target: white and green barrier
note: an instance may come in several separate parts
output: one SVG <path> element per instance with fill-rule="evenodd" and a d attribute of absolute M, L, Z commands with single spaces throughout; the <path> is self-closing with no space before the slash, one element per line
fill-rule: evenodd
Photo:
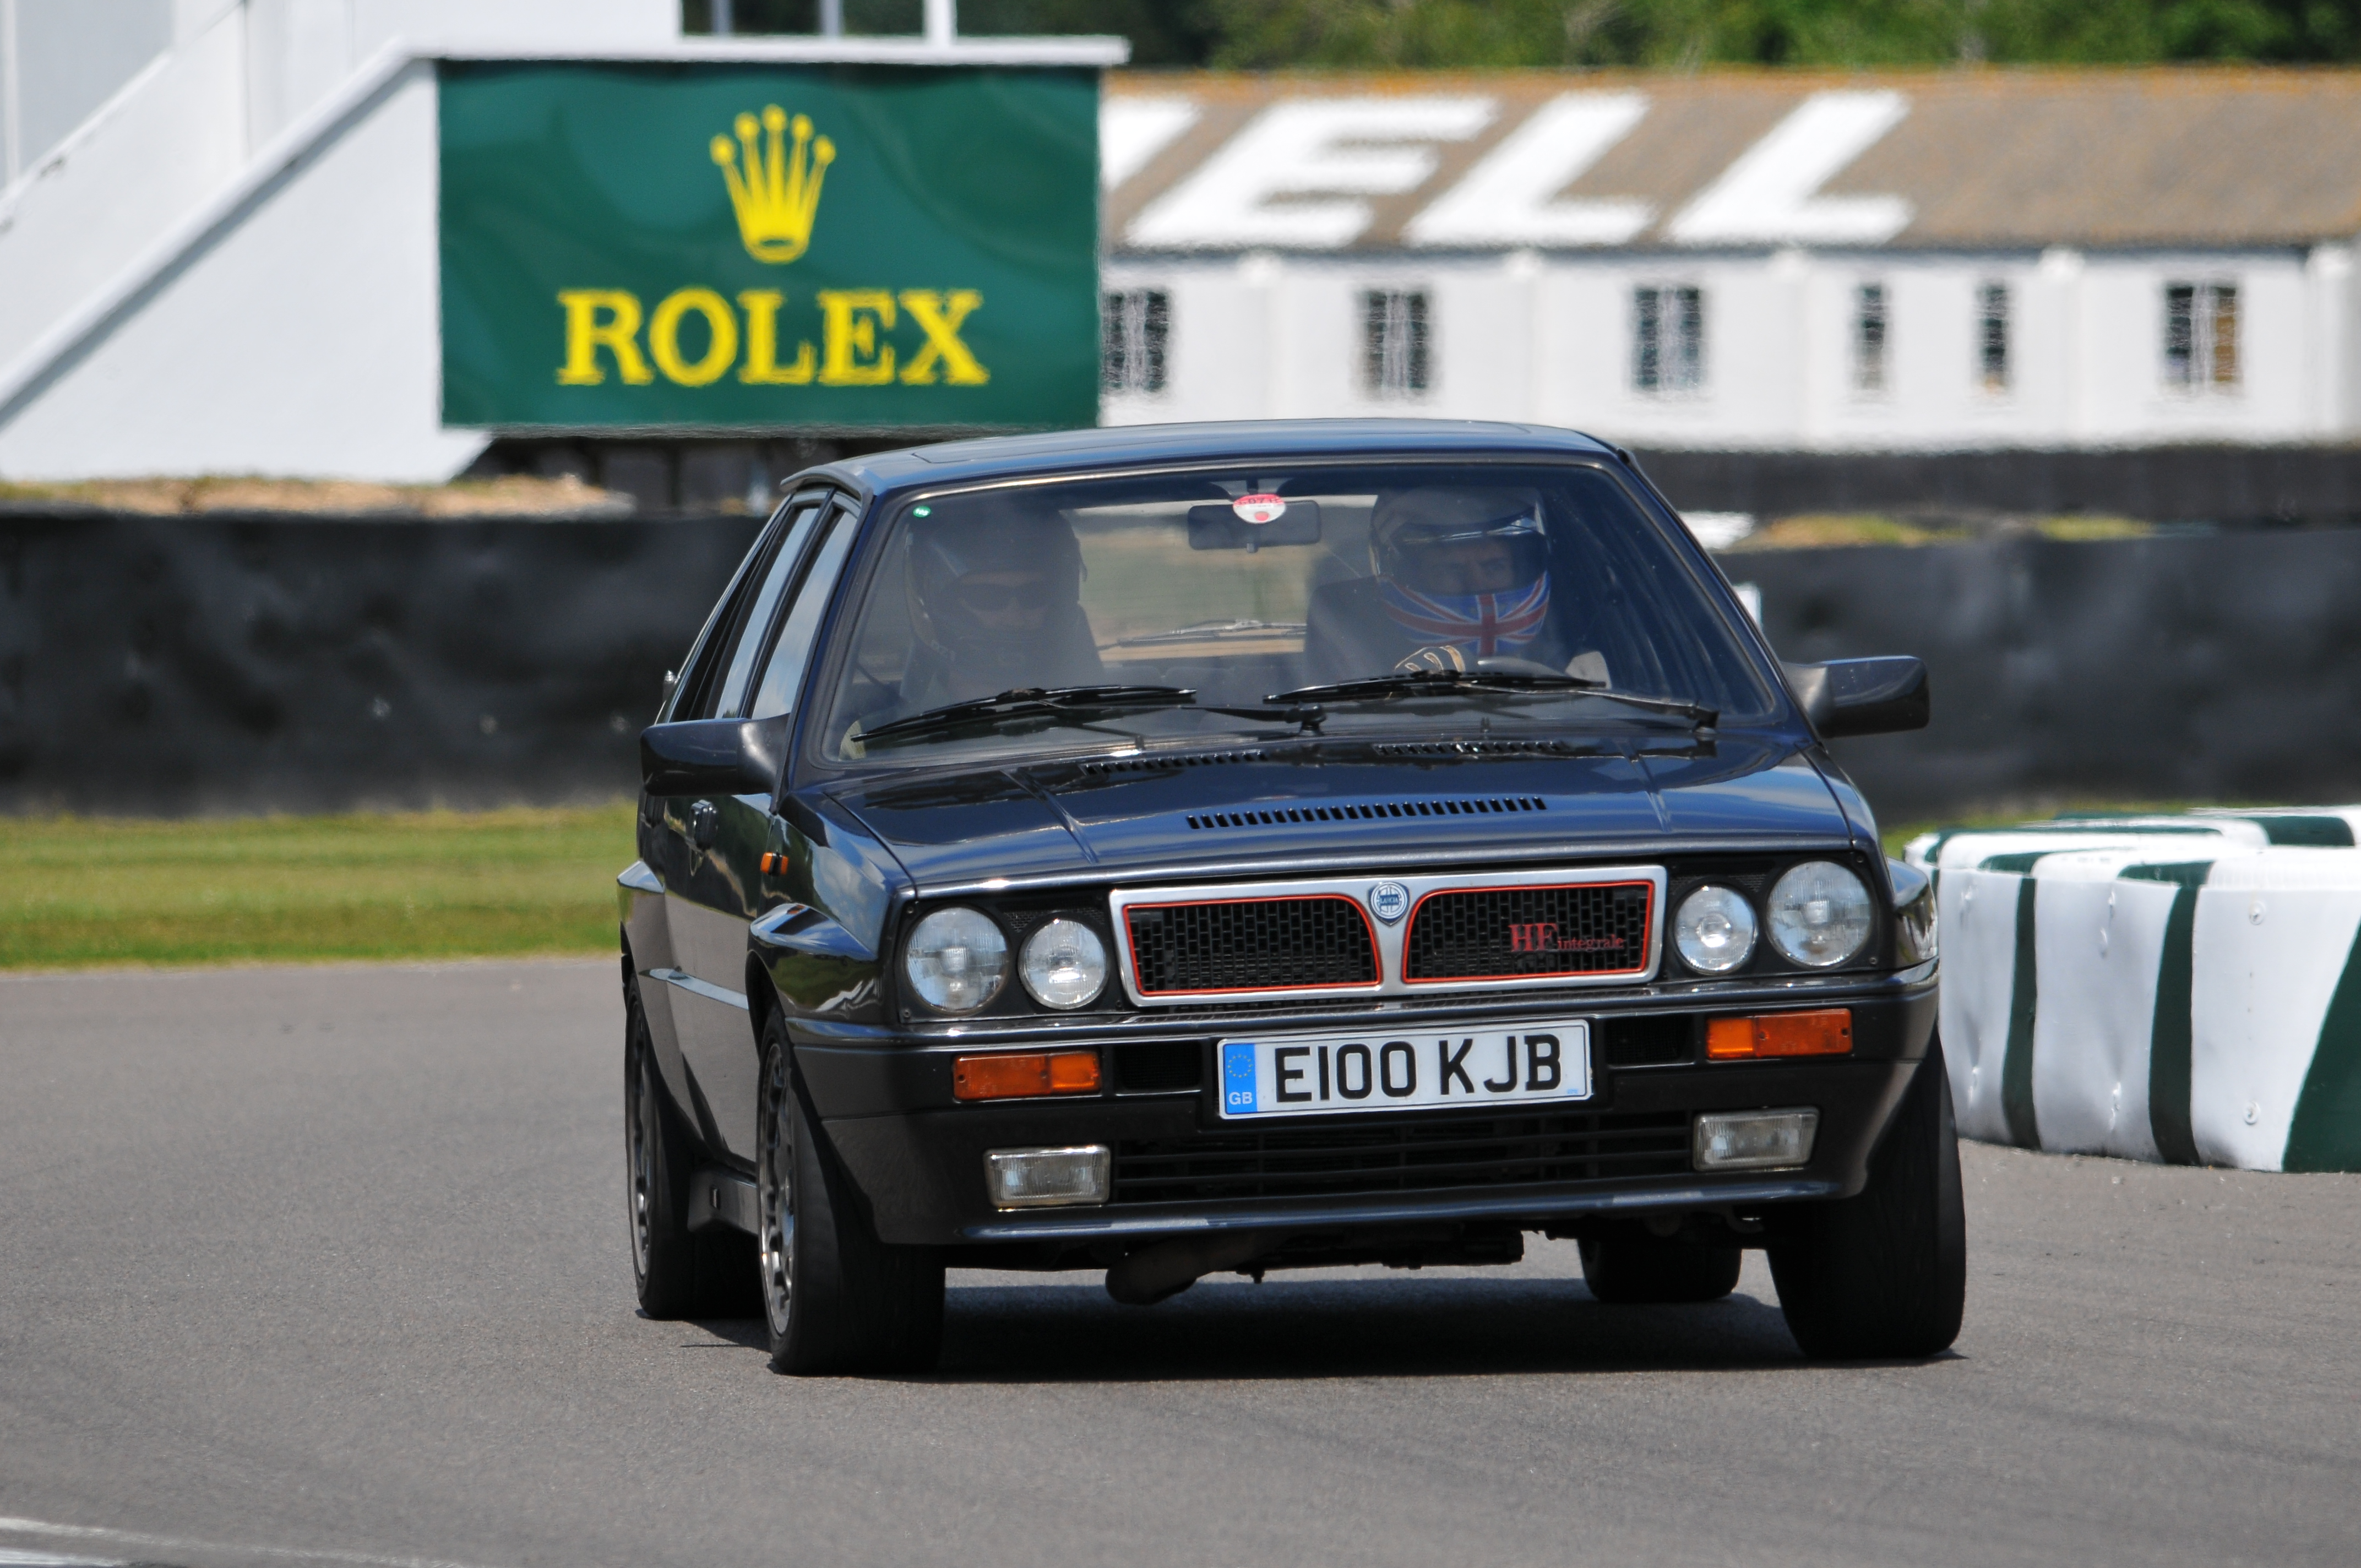
<path fill-rule="evenodd" d="M 2361 1169 L 2361 806 L 2306 811 L 2207 812 L 2175 817 L 2085 818 L 1927 835 L 1909 845 L 1907 859 L 1937 873 L 1943 970 L 1940 1025 L 1961 1134 L 1985 1141 L 2162 1162 L 2298 1171 Z"/>

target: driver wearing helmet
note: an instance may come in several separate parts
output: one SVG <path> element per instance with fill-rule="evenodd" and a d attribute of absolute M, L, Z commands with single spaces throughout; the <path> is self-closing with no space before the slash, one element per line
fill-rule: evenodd
<path fill-rule="evenodd" d="M 1317 589 L 1307 614 L 1306 660 L 1313 680 L 1348 680 L 1398 670 L 1507 669 L 1531 674 L 1565 672 L 1603 681 L 1606 671 L 1597 653 L 1575 654 L 1553 625 L 1548 541 L 1536 493 L 1524 489 L 1425 487 L 1383 494 L 1372 512 L 1369 544 L 1373 576 Z"/>
<path fill-rule="evenodd" d="M 1079 602 L 1083 561 L 1073 531 L 1058 514 L 1029 511 L 1002 497 L 948 503 L 910 520 L 905 589 L 915 643 L 900 687 L 898 707 L 907 714 L 1024 687 L 1046 687 L 1098 682 L 1104 675 L 1087 619 Z"/>

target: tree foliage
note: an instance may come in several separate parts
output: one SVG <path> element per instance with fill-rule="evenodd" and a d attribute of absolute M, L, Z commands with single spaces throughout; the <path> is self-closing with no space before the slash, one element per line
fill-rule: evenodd
<path fill-rule="evenodd" d="M 1685 68 L 1711 63 L 1856 67 L 1976 62 L 2139 63 L 2186 60 L 2328 61 L 2361 57 L 2361 3 L 2353 0 L 1204 0 L 1214 39 L 1207 63 L 1233 67 L 1476 67 L 1609 65 Z"/>
<path fill-rule="evenodd" d="M 1683 69 L 1716 63 L 1839 67 L 1934 65 L 1963 62 L 2119 64 L 2189 61 L 2332 62 L 2361 60 L 2361 0 L 960 0 L 961 30 L 971 34 L 1116 33 L 1132 39 L 1135 65 L 1239 68 L 1461 68 L 1624 66 Z M 735 23 L 741 31 L 809 31 L 816 24 L 818 0 L 734 0 Z M 848 30 L 872 33 L 916 30 L 922 0 L 843 0 Z M 710 0 L 684 0 L 690 30 L 708 27 Z"/>

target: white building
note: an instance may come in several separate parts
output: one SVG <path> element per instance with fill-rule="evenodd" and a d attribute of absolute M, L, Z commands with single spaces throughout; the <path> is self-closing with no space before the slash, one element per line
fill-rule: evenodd
<path fill-rule="evenodd" d="M 2361 225 L 2361 72 L 1982 71 L 1845 76 L 1534 72 L 1368 77 L 1138 73 L 1110 76 L 1102 116 L 1107 422 L 1412 411 L 1569 424 L 1645 448 L 1811 452 L 2349 444 L 2361 433 L 2361 356 L 2351 248 Z M 502 55 L 697 60 L 858 59 L 1104 66 L 1122 59 L 1120 40 L 683 39 L 674 0 L 0 0 L 0 478 L 240 471 L 435 481 L 467 468 L 497 435 L 441 421 L 434 60 Z"/>
<path fill-rule="evenodd" d="M 1958 71 L 1879 75 L 1531 73 L 1343 79 L 1140 76 L 1115 79 L 1104 108 L 1109 422 L 1408 411 L 1573 425 L 1647 448 L 1884 450 L 2346 442 L 2361 425 L 2351 245 L 2361 225 L 2361 74 L 2249 71 Z"/>

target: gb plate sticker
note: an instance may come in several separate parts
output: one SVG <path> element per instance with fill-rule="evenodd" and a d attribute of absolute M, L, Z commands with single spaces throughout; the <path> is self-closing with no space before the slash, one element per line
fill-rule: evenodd
<path fill-rule="evenodd" d="M 1253 1042 L 1232 1041 L 1224 1043 L 1222 1066 L 1223 1079 L 1224 1113 L 1227 1115 L 1253 1114 L 1257 1109 L 1257 1055 Z"/>

